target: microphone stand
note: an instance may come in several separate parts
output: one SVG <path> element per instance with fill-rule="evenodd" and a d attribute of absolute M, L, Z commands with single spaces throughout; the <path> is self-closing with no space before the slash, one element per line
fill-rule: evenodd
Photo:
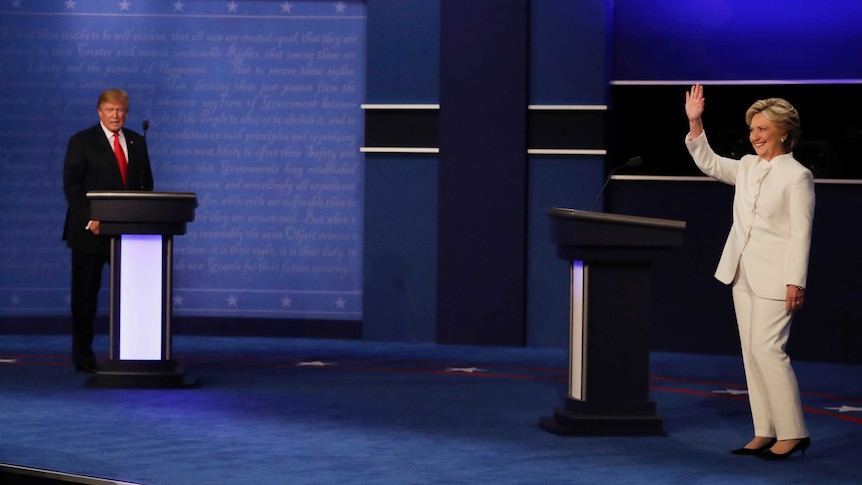
<path fill-rule="evenodd" d="M 599 200 L 603 192 L 610 181 L 613 175 L 619 170 L 625 167 L 637 167 L 643 164 L 643 160 L 641 156 L 636 156 L 631 158 L 625 163 L 614 168 L 608 176 L 605 181 L 596 198 L 588 211 L 592 211 Z"/>

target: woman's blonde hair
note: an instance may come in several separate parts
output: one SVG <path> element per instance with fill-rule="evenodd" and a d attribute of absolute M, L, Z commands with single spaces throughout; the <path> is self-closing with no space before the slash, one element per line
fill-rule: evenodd
<path fill-rule="evenodd" d="M 800 117 L 796 109 L 787 101 L 781 98 L 769 98 L 756 101 L 747 111 L 745 115 L 746 125 L 750 126 L 753 118 L 757 114 L 761 113 L 781 131 L 786 131 L 787 135 L 783 141 L 783 145 L 786 151 L 790 152 L 796 147 L 801 135 Z"/>

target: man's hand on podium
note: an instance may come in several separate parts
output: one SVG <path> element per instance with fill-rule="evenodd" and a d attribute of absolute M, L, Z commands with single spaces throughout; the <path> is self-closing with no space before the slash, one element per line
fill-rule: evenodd
<path fill-rule="evenodd" d="M 87 223 L 86 229 L 91 231 L 94 235 L 99 235 L 100 231 L 100 222 L 95 220 L 92 220 Z"/>

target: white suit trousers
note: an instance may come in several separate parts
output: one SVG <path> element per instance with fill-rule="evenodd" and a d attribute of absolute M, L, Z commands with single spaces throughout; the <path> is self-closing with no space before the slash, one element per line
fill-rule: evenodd
<path fill-rule="evenodd" d="M 749 286 L 742 262 L 740 257 L 736 278 L 733 283 L 732 292 L 739 333 L 755 436 L 772 437 L 782 440 L 803 438 L 809 435 L 803 418 L 798 383 L 785 349 L 790 333 L 792 314 L 788 315 L 786 311 L 785 300 L 774 300 L 761 298 L 754 294 Z"/>

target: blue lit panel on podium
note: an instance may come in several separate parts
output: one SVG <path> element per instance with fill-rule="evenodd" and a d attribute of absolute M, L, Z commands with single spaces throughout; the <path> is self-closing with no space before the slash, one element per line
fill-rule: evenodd
<path fill-rule="evenodd" d="M 571 289 L 569 370 L 570 377 L 568 394 L 571 399 L 585 400 L 584 383 L 585 385 L 586 346 L 585 331 L 586 333 L 585 308 L 584 280 L 586 270 L 583 261 L 573 261 L 571 269 L 570 284 Z"/>
<path fill-rule="evenodd" d="M 122 235 L 121 240 L 120 279 L 120 360 L 162 360 L 162 317 L 163 313 L 162 298 L 162 279 L 163 237 L 159 235 Z"/>

